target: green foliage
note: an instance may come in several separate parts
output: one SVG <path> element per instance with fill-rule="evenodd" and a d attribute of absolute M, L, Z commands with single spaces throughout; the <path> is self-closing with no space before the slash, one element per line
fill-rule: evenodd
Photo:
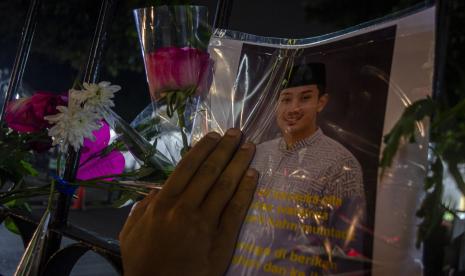
<path fill-rule="evenodd" d="M 5 207 L 12 209 L 22 209 L 31 212 L 31 209 L 28 203 L 23 200 L 13 200 L 4 204 Z M 9 217 L 8 217 L 4 220 L 4 224 L 6 228 L 7 229 L 11 232 L 18 235 L 20 234 L 20 232 L 13 219 Z"/>
<path fill-rule="evenodd" d="M 443 161 L 438 157 L 431 167 L 432 174 L 426 178 L 424 187 L 427 192 L 419 210 L 417 212 L 417 216 L 422 219 L 422 221 L 418 228 L 417 241 L 416 245 L 419 247 L 421 242 L 427 238 L 434 230 L 436 225 L 440 224 L 444 215 L 445 209 L 441 204 L 442 200 L 443 186 Z"/>
<path fill-rule="evenodd" d="M 6 217 L 4 221 L 4 225 L 6 229 L 14 234 L 20 235 L 19 229 L 17 227 L 13 220 L 9 217 Z"/>
<path fill-rule="evenodd" d="M 19 160 L 20 164 L 25 172 L 29 175 L 34 176 L 38 176 L 38 171 L 35 169 L 34 169 L 32 165 L 24 160 Z"/>
<path fill-rule="evenodd" d="M 124 207 L 128 202 L 129 201 L 136 202 L 134 201 L 140 200 L 141 196 L 141 195 L 135 192 L 131 191 L 124 191 L 118 199 L 113 202 L 113 207 L 118 208 Z"/>
<path fill-rule="evenodd" d="M 427 117 L 431 117 L 434 112 L 436 108 L 436 103 L 430 98 L 420 100 L 407 107 L 403 114 L 401 119 L 398 121 L 389 134 L 384 137 L 384 142 L 386 146 L 383 152 L 382 158 L 380 164 L 381 168 L 385 168 L 390 166 L 399 146 L 402 139 L 404 139 L 410 142 L 415 142 L 415 131 L 417 122 L 421 121 Z"/>
<path fill-rule="evenodd" d="M 431 121 L 429 132 L 432 152 L 435 158 L 430 166 L 428 175 L 424 182 L 425 197 L 416 215 L 422 219 L 418 229 L 417 246 L 430 235 L 437 226 L 441 223 L 445 213 L 451 211 L 442 201 L 443 191 L 443 174 L 446 168 L 453 178 L 459 190 L 465 195 L 465 186 L 464 177 L 459 170 L 459 166 L 465 164 L 465 73 L 463 69 L 465 62 L 465 56 L 462 50 L 465 46 L 465 35 L 462 30 L 465 19 L 465 2 L 456 0 L 450 2 L 449 18 L 450 22 L 445 73 L 445 88 L 437 94 L 434 100 L 430 98 L 420 100 L 407 107 L 402 116 L 384 140 L 386 144 L 380 164 L 383 170 L 389 167 L 402 141 L 415 142 L 415 124 L 427 118 Z"/>
<path fill-rule="evenodd" d="M 435 160 L 431 166 L 429 176 L 426 178 L 424 188 L 426 192 L 426 196 L 417 214 L 422 220 L 418 230 L 417 245 L 426 238 L 441 221 L 446 208 L 442 205 L 443 183 L 443 174 L 444 168 L 443 163 L 447 164 L 448 171 L 454 179 L 460 191 L 465 195 L 465 185 L 463 177 L 459 170 L 459 164 L 465 164 L 465 97 L 452 107 L 442 104 L 440 100 L 433 100 L 430 98 L 420 100 L 407 107 L 402 116 L 390 132 L 384 139 L 386 146 L 383 153 L 380 165 L 384 169 L 390 166 L 395 155 L 400 146 L 402 141 L 415 142 L 415 124 L 426 118 L 431 119 L 430 136 L 432 144 L 432 149 L 435 156 Z"/>
<path fill-rule="evenodd" d="M 15 183 L 20 183 L 22 179 L 25 175 L 36 176 L 38 173 L 29 162 L 32 158 L 30 147 L 31 142 L 40 140 L 45 134 L 42 133 L 38 134 L 23 134 L 12 131 L 3 124 L 0 127 L 0 189 L 7 181 L 11 181 Z"/>
<path fill-rule="evenodd" d="M 131 178 L 134 180 L 138 180 L 148 182 L 161 183 L 165 181 L 168 177 L 174 170 L 174 167 L 166 167 L 162 169 L 144 165 L 140 168 L 134 172 L 134 177 Z"/>

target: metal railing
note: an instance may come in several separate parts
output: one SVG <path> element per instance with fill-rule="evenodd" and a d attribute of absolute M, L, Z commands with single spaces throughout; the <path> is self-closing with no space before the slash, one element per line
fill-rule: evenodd
<path fill-rule="evenodd" d="M 89 251 L 93 251 L 106 259 L 118 273 L 123 274 L 119 244 L 117 240 L 107 239 L 68 223 L 68 218 L 72 196 L 60 194 L 55 206 L 50 229 L 50 237 L 46 244 L 46 256 L 41 265 L 42 275 L 69 275 L 79 258 Z M 10 82 L 4 98 L 0 119 L 3 119 L 7 104 L 18 91 L 27 63 L 29 53 L 32 43 L 39 10 L 42 0 L 31 0 L 12 71 Z M 97 82 L 108 35 L 108 29 L 114 14 L 117 0 L 102 0 L 98 19 L 93 38 L 90 53 L 88 58 L 83 80 L 87 82 Z M 437 0 L 437 30 L 442 30 L 438 34 L 436 40 L 436 53 L 434 89 L 436 93 L 444 93 L 444 70 L 447 53 L 447 33 L 449 21 L 447 0 Z M 0 206 L 0 224 L 7 217 L 11 218 L 17 226 L 25 247 L 31 238 L 38 223 L 39 219 L 22 210 L 12 209 Z M 218 3 L 213 26 L 217 28 L 228 28 L 230 15 L 232 8 L 233 0 L 219 0 Z M 75 178 L 80 154 L 70 150 L 67 156 L 64 179 L 72 182 Z M 72 239 L 75 243 L 65 247 L 61 248 L 62 236 Z"/>
<path fill-rule="evenodd" d="M 104 238 L 69 223 L 68 218 L 72 196 L 64 194 L 60 194 L 55 204 L 50 226 L 49 238 L 46 242 L 45 255 L 41 264 L 41 275 L 69 275 L 79 258 L 87 252 L 92 251 L 105 258 L 119 274 L 123 274 L 119 245 L 119 241 Z M 38 19 L 38 15 L 42 0 L 31 0 L 18 48 L 8 88 L 5 95 L 0 118 L 3 120 L 7 104 L 18 91 L 24 74 Z M 99 14 L 84 75 L 83 82 L 97 82 L 108 38 L 108 30 L 112 20 L 118 0 L 102 0 Z M 25 248 L 31 239 L 40 219 L 23 210 L 11 209 L 0 206 L 0 224 L 7 216 L 13 220 L 19 231 Z M 233 0 L 219 0 L 215 16 L 215 27 L 227 27 Z M 79 153 L 71 150 L 67 153 L 64 175 L 66 181 L 75 181 L 79 160 Z M 61 248 L 62 236 L 72 239 L 75 243 L 65 247 Z"/>

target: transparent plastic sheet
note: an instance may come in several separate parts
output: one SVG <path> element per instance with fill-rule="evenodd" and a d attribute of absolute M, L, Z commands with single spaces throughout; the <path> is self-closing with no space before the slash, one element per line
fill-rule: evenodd
<path fill-rule="evenodd" d="M 158 102 L 152 102 L 131 122 L 131 126 L 135 128 L 139 133 L 153 145 L 155 145 L 158 154 L 168 160 L 173 167 L 178 163 L 181 158 L 181 151 L 183 147 L 183 144 L 177 115 L 175 113 L 171 118 L 167 114 L 167 108 L 166 104 Z M 186 104 L 185 116 L 186 120 L 185 133 L 187 134 L 189 141 L 191 140 L 192 128 L 197 118 L 195 115 L 198 111 L 200 107 L 199 105 L 200 97 L 194 97 L 191 101 Z"/>
<path fill-rule="evenodd" d="M 131 153 L 140 164 L 146 159 L 154 168 L 164 170 L 163 178 L 175 167 L 183 152 L 188 150 L 192 127 L 199 101 L 208 91 L 212 73 L 211 62 L 207 50 L 211 29 L 208 23 L 208 9 L 202 6 L 179 5 L 149 7 L 133 10 L 137 31 L 142 52 L 149 89 L 153 104 L 144 109 L 130 125 L 144 138 L 135 134 L 131 138 L 127 133 L 134 133 L 131 128 L 126 127 L 121 139 L 128 145 L 138 143 L 138 147 L 128 148 Z M 131 159 L 129 168 L 134 168 L 139 165 Z M 155 145 L 156 151 L 153 151 L 151 144 Z"/>
<path fill-rule="evenodd" d="M 330 35 L 306 39 L 288 39 L 260 37 L 227 30 L 216 30 L 210 42 L 209 51 L 215 65 L 213 81 L 207 98 L 197 112 L 191 137 L 194 142 L 210 131 L 225 132 L 228 128 L 239 127 L 248 139 L 258 145 L 252 165 L 260 174 L 258 188 L 242 228 L 230 268 L 226 275 L 422 275 L 421 252 L 414 246 L 417 221 L 415 215 L 421 196 L 427 161 L 427 122 L 418 124 L 418 143 L 403 145 L 395 158 L 393 166 L 382 175 L 378 166 L 382 149 L 382 137 L 388 133 L 407 106 L 416 100 L 431 95 L 434 53 L 434 7 L 424 7 L 419 10 Z M 311 84 L 293 86 L 293 76 L 303 64 L 310 67 Z M 323 64 L 323 69 L 314 69 L 314 64 Z M 323 96 L 317 93 L 323 89 L 329 92 Z M 325 86 L 314 79 L 325 79 Z"/>

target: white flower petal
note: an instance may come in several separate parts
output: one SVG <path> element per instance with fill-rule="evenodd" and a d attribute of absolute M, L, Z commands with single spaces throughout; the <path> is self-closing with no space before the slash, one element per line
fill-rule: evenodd
<path fill-rule="evenodd" d="M 98 83 L 98 87 L 99 86 L 103 88 L 109 86 L 110 86 L 111 83 L 107 81 L 102 81 Z"/>

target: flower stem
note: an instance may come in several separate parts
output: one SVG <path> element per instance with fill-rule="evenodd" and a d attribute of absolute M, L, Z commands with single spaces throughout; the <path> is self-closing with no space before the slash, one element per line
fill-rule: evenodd
<path fill-rule="evenodd" d="M 185 119 L 184 115 L 185 109 L 185 103 L 183 103 L 177 108 L 178 122 L 182 138 L 183 146 L 182 150 L 181 151 L 181 156 L 185 156 L 184 155 L 189 149 L 189 147 L 186 133 L 185 132 Z"/>
<path fill-rule="evenodd" d="M 38 196 L 49 195 L 50 191 L 50 185 L 45 185 L 45 186 L 29 188 L 22 189 L 8 192 L 6 192 L 0 195 L 0 204 L 3 204 L 18 198 L 28 198 Z"/>
<path fill-rule="evenodd" d="M 55 180 L 53 179 L 51 183 L 49 196 L 48 200 L 47 209 L 50 210 L 52 209 L 53 202 L 54 198 L 55 186 Z"/>
<path fill-rule="evenodd" d="M 56 174 L 57 176 L 61 176 L 61 154 L 59 151 L 57 158 L 56 162 L 57 162 L 56 170 Z"/>

